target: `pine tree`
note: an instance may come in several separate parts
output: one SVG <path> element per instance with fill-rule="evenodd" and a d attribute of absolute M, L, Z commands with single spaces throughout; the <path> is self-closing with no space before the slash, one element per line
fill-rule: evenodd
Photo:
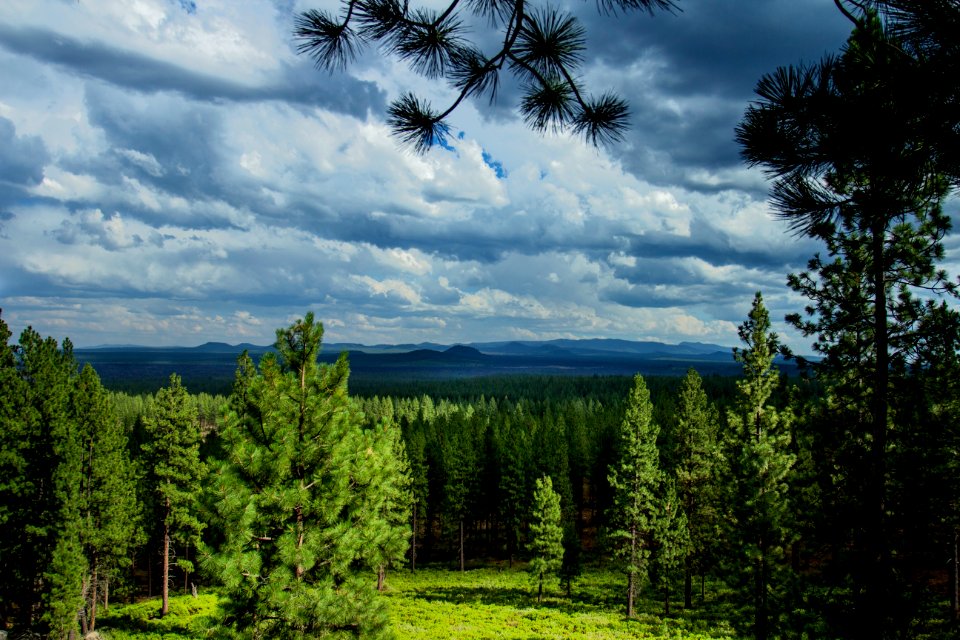
<path fill-rule="evenodd" d="M 70 396 L 77 369 L 70 341 L 65 338 L 60 345 L 52 338 L 43 338 L 30 327 L 21 334 L 19 346 L 8 347 L 9 331 L 0 320 L 0 332 L 4 345 L 0 353 L 4 389 L 0 394 L 2 410 L 6 414 L 0 434 L 0 471 L 4 472 L 0 485 L 0 520 L 6 530 L 16 534 L 1 536 L 0 551 L 2 594 L 4 614 L 13 613 L 16 625 L 25 631 L 40 632 L 53 638 L 64 638 L 77 631 L 77 614 L 82 602 L 82 582 L 85 566 L 81 540 L 82 528 L 81 511 L 82 446 L 80 435 L 70 411 Z"/>
<path fill-rule="evenodd" d="M 409 463 L 410 475 L 411 509 L 411 528 L 410 563 L 411 571 L 416 571 L 416 564 L 418 556 L 418 537 L 421 526 L 421 521 L 426 519 L 429 495 L 429 469 L 426 452 L 426 439 L 422 428 L 414 428 L 404 416 L 401 421 Z"/>
<path fill-rule="evenodd" d="M 688 520 L 682 504 L 678 498 L 674 481 L 665 478 L 658 491 L 658 498 L 652 537 L 651 572 L 655 577 L 655 584 L 663 594 L 664 602 L 664 616 L 670 616 L 670 594 L 676 575 L 689 556 L 691 546 Z"/>
<path fill-rule="evenodd" d="M 198 498 L 202 490 L 201 482 L 207 470 L 199 458 L 200 435 L 197 408 L 177 374 L 171 374 L 169 385 L 156 393 L 154 411 L 144 418 L 144 427 L 149 439 L 142 447 L 148 461 L 149 481 L 156 493 L 162 548 L 162 599 L 161 616 L 166 615 L 169 609 L 170 560 L 171 544 L 175 542 L 197 546 L 204 525 L 198 518 Z M 189 560 L 177 560 L 177 565 L 186 572 L 192 572 L 193 566 Z"/>
<path fill-rule="evenodd" d="M 620 428 L 618 458 L 611 468 L 608 478 L 614 495 L 610 518 L 612 530 L 610 536 L 615 556 L 621 561 L 628 579 L 627 590 L 627 617 L 634 616 L 634 600 L 641 581 L 646 579 L 657 506 L 657 492 L 662 480 L 657 443 L 659 428 L 652 420 L 653 408 L 644 378 L 638 374 L 634 379 L 634 385 L 630 393 L 625 415 Z"/>
<path fill-rule="evenodd" d="M 715 479 L 719 470 L 720 453 L 717 439 L 718 421 L 715 408 L 710 404 L 698 373 L 691 368 L 682 381 L 677 402 L 675 441 L 676 445 L 676 481 L 678 498 L 687 519 L 690 543 L 684 562 L 684 606 L 689 609 L 692 605 L 692 578 L 696 571 L 702 576 L 707 571 L 718 529 L 718 490 Z"/>
<path fill-rule="evenodd" d="M 358 465 L 355 482 L 371 490 L 361 492 L 365 502 L 357 511 L 367 518 L 359 524 L 368 536 L 368 541 L 365 545 L 370 553 L 370 561 L 377 569 L 377 590 L 383 592 L 387 569 L 403 558 L 409 543 L 408 536 L 396 534 L 407 530 L 413 501 L 410 469 L 405 447 L 399 428 L 390 422 L 383 422 L 364 432 L 366 458 L 362 465 Z"/>
<path fill-rule="evenodd" d="M 85 365 L 76 381 L 70 401 L 71 415 L 79 430 L 83 451 L 81 498 L 83 523 L 82 536 L 87 567 L 83 590 L 87 595 L 85 617 L 81 620 L 84 633 L 95 630 L 98 598 L 101 589 L 106 587 L 110 574 L 129 564 L 129 552 L 143 542 L 141 505 L 137 502 L 136 479 L 124 429 L 97 374 L 90 365 Z"/>
<path fill-rule="evenodd" d="M 529 435 L 519 422 L 509 415 L 505 415 L 497 431 L 498 449 L 500 455 L 499 466 L 500 474 L 498 484 L 499 506 L 499 515 L 505 529 L 508 566 L 512 567 L 515 555 L 520 548 L 522 531 L 525 518 L 528 492 L 527 488 L 528 484 L 527 475 L 530 454 Z"/>
<path fill-rule="evenodd" d="M 548 475 L 536 480 L 532 503 L 529 549 L 532 555 L 528 569 L 538 582 L 538 602 L 542 601 L 544 581 L 552 579 L 561 567 L 564 551 L 562 542 L 563 532 L 561 525 L 561 498 L 553 489 L 552 482 Z"/>
<path fill-rule="evenodd" d="M 36 536 L 32 527 L 27 527 L 37 520 L 38 496 L 37 478 L 49 468 L 33 463 L 38 432 L 33 430 L 26 403 L 29 396 L 28 383 L 20 374 L 18 347 L 8 342 L 12 334 L 0 315 L 0 529 L 7 532 L 18 531 L 21 535 L 0 535 L 0 620 L 13 622 L 15 626 L 30 627 L 31 615 L 39 596 L 34 587 L 37 577 L 34 563 L 39 547 L 35 545 Z"/>
<path fill-rule="evenodd" d="M 477 461 L 477 452 L 462 414 L 456 413 L 438 420 L 443 436 L 441 448 L 444 482 L 444 510 L 451 523 L 455 523 L 458 542 L 458 565 L 460 572 L 465 571 L 466 561 L 466 526 L 471 514 L 471 508 L 474 497 L 478 466 Z"/>
<path fill-rule="evenodd" d="M 398 504 L 382 489 L 401 486 L 397 477 L 383 477 L 401 469 L 398 461 L 385 459 L 394 454 L 393 437 L 381 438 L 379 433 L 362 431 L 362 416 L 346 391 L 349 369 L 345 354 L 330 366 L 317 363 L 324 328 L 309 313 L 288 328 L 277 330 L 276 347 L 279 357 L 267 353 L 257 367 L 246 353 L 241 357 L 221 436 L 228 458 L 217 472 L 215 490 L 218 512 L 224 523 L 225 544 L 210 559 L 210 569 L 220 575 L 229 598 L 225 625 L 257 638 L 284 638 L 344 634 L 377 637 L 388 635 L 385 605 L 377 595 L 376 574 L 386 560 L 400 560 L 409 535 L 405 511 L 392 511 Z"/>
<path fill-rule="evenodd" d="M 956 2 L 911 3 L 907 2 L 836 3 L 855 26 L 840 56 L 826 58 L 816 65 L 782 68 L 760 79 L 757 89 L 760 100 L 749 108 L 737 132 L 747 162 L 762 166 L 774 180 L 771 192 L 775 210 L 794 230 L 824 243 L 827 255 L 815 255 L 805 272 L 790 276 L 789 285 L 811 301 L 804 313 L 789 318 L 806 336 L 815 336 L 814 349 L 825 357 L 816 366 L 819 378 L 828 388 L 829 399 L 823 427 L 840 423 L 850 435 L 835 447 L 846 455 L 839 473 L 828 473 L 830 489 L 852 514 L 846 524 L 847 540 L 837 540 L 831 559 L 854 557 L 850 565 L 832 567 L 830 573 L 849 576 L 855 602 L 850 628 L 875 639 L 890 636 L 912 618 L 895 556 L 900 556 L 888 489 L 897 484 L 891 462 L 900 430 L 893 408 L 898 390 L 910 386 L 904 375 L 913 366 L 928 366 L 918 360 L 925 321 L 935 310 L 932 294 L 956 293 L 956 286 L 937 265 L 944 259 L 943 241 L 952 226 L 941 207 L 957 180 L 956 39 L 953 35 L 959 14 Z M 885 24 L 876 5 L 891 8 L 892 24 Z"/>
<path fill-rule="evenodd" d="M 776 601 L 783 586 L 779 576 L 791 535 L 787 527 L 790 517 L 787 478 L 796 456 L 790 449 L 789 414 L 780 412 L 771 403 L 772 394 L 779 385 L 779 374 L 773 362 L 780 346 L 777 335 L 772 332 L 768 313 L 759 292 L 755 296 L 748 318 L 739 328 L 739 337 L 746 347 L 734 350 L 735 359 L 743 365 L 743 378 L 737 382 L 739 394 L 734 408 L 728 414 L 729 435 L 728 454 L 731 460 L 732 480 L 733 549 L 738 561 L 733 570 L 742 598 L 752 613 L 752 631 L 755 638 L 763 640 L 775 634 L 774 619 Z"/>

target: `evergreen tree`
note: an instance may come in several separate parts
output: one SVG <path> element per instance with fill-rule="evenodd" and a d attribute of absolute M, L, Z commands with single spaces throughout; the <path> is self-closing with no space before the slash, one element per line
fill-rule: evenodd
<path fill-rule="evenodd" d="M 777 600 L 782 598 L 783 582 L 781 571 L 791 537 L 787 527 L 790 517 L 787 478 L 796 457 L 790 448 L 789 414 L 780 412 L 770 403 L 773 393 L 779 384 L 779 374 L 773 362 L 779 348 L 778 336 L 772 332 L 768 313 L 759 292 L 755 296 L 748 318 L 739 328 L 739 336 L 745 347 L 734 351 L 735 359 L 743 365 L 743 378 L 737 383 L 739 394 L 735 407 L 728 412 L 729 438 L 728 453 L 731 463 L 733 490 L 731 514 L 734 518 L 732 536 L 735 556 L 734 577 L 743 601 L 752 614 L 752 631 L 755 638 L 763 640 L 776 634 L 775 619 Z"/>
<path fill-rule="evenodd" d="M 670 616 L 670 594 L 676 575 L 689 556 L 691 544 L 688 521 L 681 502 L 678 498 L 674 482 L 666 478 L 660 487 L 652 537 L 651 572 L 655 577 L 654 582 L 664 596 L 664 616 Z"/>
<path fill-rule="evenodd" d="M 892 411 L 898 391 L 911 386 L 905 375 L 918 361 L 926 320 L 936 309 L 931 294 L 955 293 L 955 286 L 938 266 L 944 257 L 943 241 L 952 224 L 940 207 L 957 180 L 956 127 L 957 75 L 943 72 L 956 69 L 956 38 L 944 38 L 960 15 L 955 2 L 912 3 L 882 2 L 893 10 L 894 26 L 890 30 L 868 2 L 851 12 L 840 1 L 836 3 L 856 25 L 840 56 L 809 67 L 779 69 L 758 83 L 759 102 L 749 108 L 737 132 L 748 162 L 763 166 L 774 179 L 772 193 L 775 209 L 797 231 L 823 242 L 828 255 L 813 257 L 806 272 L 790 276 L 789 285 L 812 301 L 804 314 L 789 318 L 805 335 L 817 337 L 813 348 L 824 356 L 815 369 L 829 391 L 824 424 L 843 424 L 848 436 L 834 448 L 846 457 L 840 474 L 832 474 L 828 487 L 852 517 L 834 525 L 849 531 L 831 553 L 833 560 L 854 557 L 848 565 L 832 567 L 832 573 L 850 576 L 854 600 L 849 628 L 876 638 L 895 636 L 914 617 L 904 597 L 907 590 L 896 564 L 901 557 L 890 489 L 898 484 L 890 458 L 899 450 L 895 441 L 904 428 Z"/>
<path fill-rule="evenodd" d="M 682 381 L 677 403 L 675 438 L 676 452 L 676 467 L 675 471 L 678 497 L 688 523 L 690 544 L 684 562 L 684 607 L 692 607 L 692 577 L 696 572 L 702 576 L 706 573 L 718 533 L 719 498 L 716 480 L 721 455 L 717 439 L 718 421 L 715 408 L 710 404 L 698 373 L 691 368 Z"/>
<path fill-rule="evenodd" d="M 66 338 L 60 345 L 52 338 L 43 339 L 34 329 L 28 328 L 21 334 L 19 347 L 6 346 L 10 334 L 5 324 L 0 324 L 4 346 L 1 352 L 4 386 L 2 411 L 13 414 L 3 422 L 1 455 L 3 477 L 0 481 L 0 519 L 6 531 L 16 534 L 1 536 L 0 561 L 3 565 L 2 588 L 4 614 L 14 613 L 15 624 L 25 631 L 38 631 L 53 638 L 64 638 L 77 631 L 77 613 L 82 603 L 82 583 L 85 567 L 82 545 L 82 441 L 70 410 L 70 396 L 77 369 L 70 341 Z"/>
<path fill-rule="evenodd" d="M 533 496 L 530 526 L 530 540 L 529 549 L 532 555 L 528 569 L 538 582 L 538 602 L 542 601 L 544 581 L 555 575 L 561 567 L 564 551 L 562 540 L 561 516 L 560 497 L 553 489 L 552 482 L 548 475 L 537 479 Z"/>
<path fill-rule="evenodd" d="M 621 561 L 628 579 L 627 590 L 627 617 L 634 616 L 634 600 L 641 581 L 646 579 L 652 534 L 655 524 L 657 504 L 657 492 L 662 480 L 657 443 L 659 428 L 652 420 L 653 408 L 644 378 L 638 374 L 635 378 L 619 433 L 619 447 L 617 460 L 611 467 L 608 479 L 613 492 L 613 504 L 609 518 L 612 530 L 610 536 L 615 556 Z"/>
<path fill-rule="evenodd" d="M 500 471 L 498 491 L 500 508 L 499 514 L 505 530 L 508 565 L 512 567 L 515 554 L 520 548 L 527 503 L 527 475 L 530 454 L 529 435 L 519 422 L 507 414 L 502 419 L 497 432 Z"/>
<path fill-rule="evenodd" d="M 421 519 L 426 520 L 429 495 L 429 467 L 425 450 L 426 446 L 426 439 L 422 428 L 414 428 L 404 416 L 401 420 L 401 425 L 409 461 L 411 502 L 411 526 L 410 565 L 412 571 L 416 571 L 416 563 L 418 556 L 418 537 L 421 526 Z"/>
<path fill-rule="evenodd" d="M 441 447 L 444 482 L 444 510 L 450 524 L 455 524 L 455 531 L 457 535 L 458 565 L 460 571 L 465 571 L 466 557 L 466 525 L 471 516 L 471 510 L 477 476 L 477 453 L 466 423 L 459 412 L 437 421 L 443 430 L 443 438 Z"/>
<path fill-rule="evenodd" d="M 358 524 L 369 538 L 365 545 L 370 552 L 369 560 L 377 569 L 377 590 L 382 591 L 385 585 L 386 569 L 402 559 L 409 544 L 408 537 L 397 532 L 409 532 L 408 526 L 413 501 L 410 470 L 405 447 L 399 428 L 389 422 L 384 422 L 364 432 L 366 460 L 355 468 L 355 482 L 370 489 L 361 493 L 364 502 L 358 511 L 366 518 Z"/>
<path fill-rule="evenodd" d="M 362 431 L 362 417 L 347 392 L 349 368 L 344 354 L 332 365 L 317 364 L 323 329 L 310 312 L 288 328 L 277 330 L 277 357 L 267 353 L 256 367 L 247 354 L 240 357 L 234 388 L 221 433 L 228 459 L 218 470 L 216 480 L 217 509 L 225 524 L 225 540 L 220 552 L 211 557 L 211 569 L 219 574 L 229 597 L 225 625 L 257 638 L 288 638 L 344 634 L 381 637 L 388 634 L 385 606 L 377 593 L 375 574 L 388 560 L 400 560 L 409 534 L 406 507 L 393 491 L 402 485 L 398 477 L 400 462 L 386 458 L 397 453 L 392 432 L 381 440 L 378 433 Z"/>
<path fill-rule="evenodd" d="M 563 524 L 562 544 L 563 548 L 563 557 L 559 575 L 565 584 L 567 598 L 571 597 L 573 580 L 579 577 L 583 573 L 582 544 L 579 532 L 573 522 L 568 521 Z"/>
<path fill-rule="evenodd" d="M 33 524 L 38 520 L 39 490 L 37 482 L 41 474 L 50 468 L 35 464 L 32 458 L 40 452 L 35 449 L 39 432 L 32 428 L 25 400 L 29 397 L 28 382 L 20 375 L 18 347 L 8 342 L 12 334 L 0 315 L 0 529 L 9 532 L 18 531 L 19 535 L 0 535 L 0 621 L 13 621 L 15 626 L 29 627 L 32 623 L 31 617 L 39 597 L 35 590 L 37 575 L 34 559 L 38 556 L 37 535 Z"/>
<path fill-rule="evenodd" d="M 204 525 L 198 518 L 198 499 L 202 490 L 202 480 L 206 471 L 199 458 L 200 435 L 197 408 L 177 374 L 172 374 L 168 385 L 156 393 L 154 411 L 144 417 L 144 428 L 149 440 L 142 447 L 148 462 L 149 482 L 155 492 L 162 547 L 162 599 L 161 616 L 168 614 L 171 555 L 171 543 L 176 542 L 197 546 Z M 193 572 L 193 564 L 182 558 L 176 564 L 187 573 Z"/>
<path fill-rule="evenodd" d="M 81 371 L 73 390 L 70 403 L 72 417 L 79 430 L 83 451 L 82 483 L 81 490 L 83 529 L 82 535 L 87 567 L 83 590 L 86 595 L 84 616 L 81 620 L 84 634 L 95 629 L 99 593 L 108 588 L 109 575 L 130 564 L 130 552 L 143 543 L 141 506 L 137 500 L 135 471 L 129 452 L 125 430 L 93 368 L 88 363 Z"/>

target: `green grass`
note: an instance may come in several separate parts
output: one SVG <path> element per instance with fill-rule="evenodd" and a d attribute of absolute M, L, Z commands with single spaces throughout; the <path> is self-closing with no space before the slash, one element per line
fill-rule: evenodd
<path fill-rule="evenodd" d="M 180 640 L 184 638 L 201 638 L 205 636 L 205 631 L 214 625 L 220 617 L 220 596 L 214 593 L 201 593 L 195 598 L 189 595 L 171 596 L 169 603 L 169 613 L 160 619 L 161 601 L 159 597 L 128 605 L 111 605 L 108 613 L 98 614 L 97 628 L 104 640 Z"/>
<path fill-rule="evenodd" d="M 571 599 L 555 588 L 546 594 L 542 603 L 536 603 L 535 590 L 527 574 L 521 571 L 500 571 L 496 569 L 476 569 L 461 573 L 452 571 L 429 569 L 415 573 L 397 572 L 388 575 L 388 596 L 392 618 L 397 637 L 408 639 L 499 639 L 522 640 L 572 638 L 614 640 L 630 638 L 673 638 L 687 640 L 710 640 L 735 637 L 731 627 L 699 610 L 685 611 L 675 603 L 670 618 L 661 617 L 663 602 L 641 599 L 637 602 L 638 614 L 631 620 L 626 619 L 624 602 L 625 578 L 610 572 L 591 570 L 575 583 Z"/>
<path fill-rule="evenodd" d="M 663 604 L 660 600 L 641 598 L 637 603 L 637 616 L 628 620 L 625 616 L 624 598 L 625 578 L 612 572 L 590 569 L 574 585 L 572 598 L 568 598 L 556 587 L 545 592 L 544 602 L 537 604 L 534 585 L 524 571 L 489 568 L 459 572 L 437 569 L 388 573 L 386 594 L 396 638 L 404 640 L 476 640 L 485 639 L 536 640 L 575 638 L 590 640 L 616 640 L 638 638 L 658 638 L 684 640 L 714 640 L 735 638 L 734 630 L 725 620 L 723 605 L 707 602 L 706 606 L 684 611 L 679 602 L 673 602 L 671 617 L 662 617 Z M 171 597 L 169 616 L 159 619 L 159 598 L 124 606 L 112 605 L 108 614 L 98 618 L 98 628 L 105 640 L 181 640 L 185 638 L 203 638 L 219 615 L 220 598 L 215 594 L 202 592 L 199 597 L 185 596 Z"/>

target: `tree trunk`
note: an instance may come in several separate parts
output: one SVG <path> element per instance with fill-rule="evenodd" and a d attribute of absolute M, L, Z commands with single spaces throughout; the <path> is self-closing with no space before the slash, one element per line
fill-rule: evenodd
<path fill-rule="evenodd" d="M 464 540 L 464 522 L 461 517 L 459 525 L 459 537 L 460 541 L 459 554 L 459 567 L 461 572 L 465 572 L 465 563 Z"/>
<path fill-rule="evenodd" d="M 691 566 L 687 562 L 684 575 L 684 605 L 685 609 L 692 609 L 692 578 L 693 578 Z"/>
<path fill-rule="evenodd" d="M 86 577 L 84 577 L 82 583 L 81 591 L 82 597 L 82 605 L 77 613 L 77 617 L 80 624 L 81 633 L 84 637 L 89 633 L 86 608 L 87 604 L 87 599 L 89 592 L 90 583 L 88 582 Z M 72 638 L 75 632 L 75 622 L 69 632 L 69 636 Z"/>
<path fill-rule="evenodd" d="M 871 401 L 872 429 L 870 476 L 867 500 L 866 550 L 867 554 L 864 596 L 866 601 L 861 609 L 862 627 L 868 637 L 880 638 L 885 637 L 885 616 L 881 613 L 889 611 L 885 601 L 888 590 L 889 574 L 887 567 L 885 500 L 886 461 L 889 371 L 888 336 L 884 261 L 885 243 L 885 227 L 879 221 L 871 226 L 872 240 L 872 275 L 874 291 L 874 340 L 876 351 L 876 360 Z"/>
<path fill-rule="evenodd" d="M 184 573 L 184 582 L 183 593 L 185 596 L 188 592 L 188 583 L 190 572 L 185 570 Z M 189 549 L 190 547 L 189 542 L 186 545 L 184 552 L 184 559 L 188 561 L 189 559 Z"/>
<path fill-rule="evenodd" d="M 165 524 L 164 529 L 163 556 L 162 589 L 162 605 L 160 615 L 161 619 L 169 612 L 169 594 L 168 590 L 169 584 L 169 550 L 170 544 L 169 529 L 169 525 Z"/>
<path fill-rule="evenodd" d="M 412 534 L 411 557 L 411 571 L 415 573 L 416 569 L 417 543 L 417 505 L 415 501 L 412 510 Z"/>
<path fill-rule="evenodd" d="M 951 611 L 953 620 L 960 620 L 960 563 L 960 530 L 954 529 L 952 544 L 952 557 L 950 581 Z"/>
<path fill-rule="evenodd" d="M 302 506 L 296 506 L 296 517 L 298 534 L 297 543 L 297 547 L 298 552 L 302 548 L 304 541 L 304 520 Z M 303 565 L 299 560 L 299 553 L 298 555 L 298 562 L 296 568 L 296 577 L 298 581 L 302 579 L 305 569 Z"/>
<path fill-rule="evenodd" d="M 543 585 L 543 575 L 542 571 L 539 575 L 538 597 L 537 599 L 538 603 L 542 603 Z"/>
<path fill-rule="evenodd" d="M 627 618 L 633 618 L 634 598 L 634 573 L 632 570 L 628 572 L 628 583 L 627 606 Z"/>
<path fill-rule="evenodd" d="M 627 610 L 627 617 L 632 619 L 634 611 L 634 589 L 635 573 L 633 567 L 636 567 L 636 543 L 637 537 L 636 526 L 634 523 L 631 527 L 631 534 L 630 569 L 628 573 L 628 587 Z"/>
<path fill-rule="evenodd" d="M 664 590 L 664 616 L 669 618 L 670 612 L 670 606 L 669 587 L 665 585 Z"/>
<path fill-rule="evenodd" d="M 768 636 L 768 624 L 766 590 L 766 560 L 765 547 L 762 539 L 758 543 L 760 557 L 757 560 L 755 583 L 755 640 L 766 640 Z"/>
<path fill-rule="evenodd" d="M 385 566 L 382 564 L 378 566 L 377 579 L 377 588 L 378 592 L 383 592 L 385 585 Z"/>
<path fill-rule="evenodd" d="M 109 607 L 109 576 L 104 581 L 104 599 L 103 603 L 104 611 L 108 613 Z"/>
<path fill-rule="evenodd" d="M 98 559 L 96 555 L 94 555 L 92 564 L 91 579 L 91 607 L 89 623 L 89 632 L 95 631 L 97 610 L 98 590 Z"/>

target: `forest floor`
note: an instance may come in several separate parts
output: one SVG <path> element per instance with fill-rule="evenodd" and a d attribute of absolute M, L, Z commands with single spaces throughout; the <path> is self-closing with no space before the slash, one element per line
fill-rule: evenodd
<path fill-rule="evenodd" d="M 416 571 L 395 571 L 388 574 L 386 594 L 396 638 L 405 640 L 558 639 L 615 640 L 631 638 L 667 638 L 679 640 L 712 640 L 736 638 L 735 632 L 726 619 L 730 612 L 708 592 L 706 602 L 689 610 L 682 608 L 682 598 L 671 603 L 671 616 L 663 616 L 664 602 L 648 590 L 637 602 L 637 615 L 631 619 L 625 618 L 625 576 L 611 571 L 589 568 L 573 584 L 571 598 L 556 582 L 545 590 L 543 602 L 536 602 L 536 585 L 527 573 L 519 569 L 471 569 L 463 573 L 445 569 L 429 568 Z M 156 598 L 129 605 L 111 605 L 109 613 L 98 616 L 98 630 L 104 640 L 172 640 L 203 637 L 219 616 L 220 598 L 215 594 L 201 592 L 198 598 L 181 594 L 171 598 L 170 615 L 158 619 L 160 600 Z"/>

